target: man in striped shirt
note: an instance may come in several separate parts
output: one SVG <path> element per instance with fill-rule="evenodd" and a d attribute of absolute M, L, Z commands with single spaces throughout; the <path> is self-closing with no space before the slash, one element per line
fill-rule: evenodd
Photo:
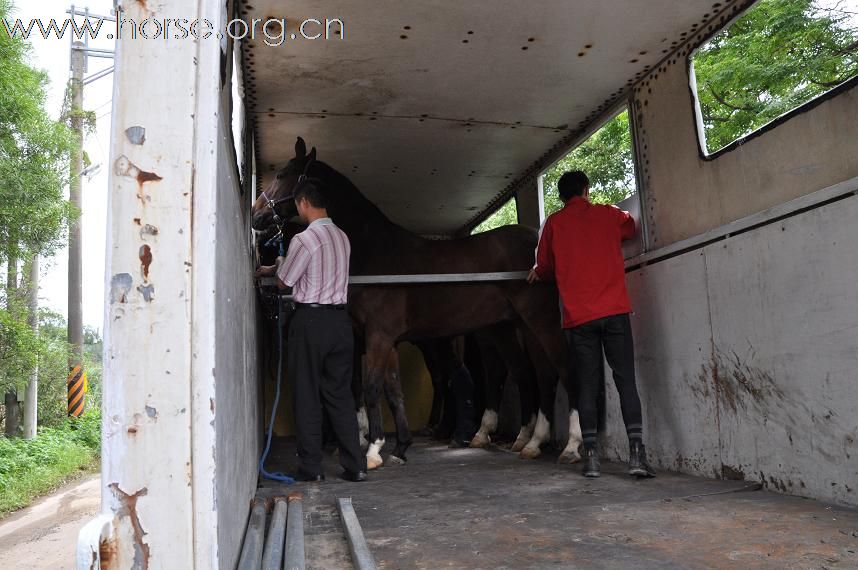
<path fill-rule="evenodd" d="M 297 434 L 299 463 L 298 479 L 308 481 L 324 481 L 322 466 L 322 404 L 327 412 L 339 445 L 339 457 L 345 479 L 358 482 L 366 479 L 366 460 L 360 449 L 359 434 L 354 401 L 351 390 L 354 342 L 351 322 L 346 309 L 350 248 L 348 237 L 328 217 L 325 198 L 319 190 L 319 183 L 310 178 L 296 186 L 294 197 L 300 217 L 309 227 L 291 239 L 286 257 L 279 257 L 274 265 L 260 268 L 256 275 L 276 275 L 280 288 L 291 287 L 297 309 L 290 324 L 288 338 L 288 369 L 294 385 L 294 415 Z"/>

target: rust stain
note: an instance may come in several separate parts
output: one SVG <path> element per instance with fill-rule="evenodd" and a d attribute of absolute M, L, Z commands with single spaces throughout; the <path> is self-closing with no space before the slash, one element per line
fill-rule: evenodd
<path fill-rule="evenodd" d="M 303 501 L 303 496 L 301 493 L 297 492 L 291 492 L 287 497 L 287 501 L 290 502 L 299 501 Z"/>
<path fill-rule="evenodd" d="M 135 435 L 137 432 L 138 431 L 136 426 L 132 426 L 128 428 L 127 431 L 130 434 Z"/>
<path fill-rule="evenodd" d="M 138 172 L 136 178 L 141 187 L 143 183 L 153 181 L 159 181 L 163 179 L 162 177 L 153 172 L 149 172 L 138 169 Z"/>
<path fill-rule="evenodd" d="M 132 495 L 127 494 L 119 488 L 119 484 L 114 482 L 108 486 L 113 492 L 115 497 L 121 506 L 117 512 L 118 517 L 128 517 L 132 526 L 133 534 L 133 544 L 135 553 L 133 567 L 143 570 L 148 570 L 149 565 L 150 549 L 149 545 L 144 542 L 144 538 L 147 534 L 143 529 L 137 513 L 137 502 L 140 497 L 147 495 L 148 490 L 145 486 Z"/>
<path fill-rule="evenodd" d="M 141 224 L 141 218 L 133 218 L 133 222 L 137 225 L 140 226 Z"/>
<path fill-rule="evenodd" d="M 102 539 L 99 544 L 99 548 L 100 570 L 107 570 L 112 566 L 111 563 L 118 551 L 117 538 L 109 539 Z"/>
<path fill-rule="evenodd" d="M 140 247 L 139 253 L 139 257 L 141 264 L 143 276 L 145 280 L 148 280 L 149 274 L 149 269 L 153 258 L 150 246 L 145 244 Z"/>

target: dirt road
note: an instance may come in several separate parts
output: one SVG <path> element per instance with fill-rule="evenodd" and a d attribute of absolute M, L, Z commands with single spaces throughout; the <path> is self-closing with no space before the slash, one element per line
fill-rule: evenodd
<path fill-rule="evenodd" d="M 63 488 L 51 495 L 40 500 L 35 504 L 0 521 L 0 569 L 73 569 L 75 565 L 75 551 L 78 532 L 82 526 L 98 513 L 100 505 L 100 475 L 95 475 Z"/>

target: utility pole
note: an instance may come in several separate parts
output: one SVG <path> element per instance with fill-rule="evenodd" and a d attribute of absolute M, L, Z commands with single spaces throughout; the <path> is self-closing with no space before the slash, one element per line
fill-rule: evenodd
<path fill-rule="evenodd" d="M 6 437 L 17 437 L 20 423 L 19 417 L 20 413 L 18 401 L 17 391 L 13 389 L 7 391 L 4 398 L 5 412 L 5 433 Z M 14 306 L 18 293 L 18 282 L 17 257 L 14 256 L 15 247 L 9 247 L 10 254 L 7 263 L 7 307 L 10 311 L 14 310 Z"/>
<path fill-rule="evenodd" d="M 82 307 L 82 252 L 81 217 L 71 223 L 69 230 L 68 292 L 68 342 L 72 346 L 68 364 L 70 370 L 77 365 L 82 365 L 83 352 Z M 72 43 L 71 56 L 71 126 L 75 133 L 76 147 L 71 158 L 70 185 L 70 202 L 80 213 L 82 210 L 81 187 L 81 172 L 83 168 L 83 85 L 86 57 L 84 44 L 78 40 Z"/>
<path fill-rule="evenodd" d="M 81 178 L 83 167 L 84 116 L 83 107 L 83 86 L 112 73 L 113 67 L 106 68 L 88 77 L 84 76 L 88 69 L 88 57 L 95 57 L 112 59 L 114 55 L 112 50 L 89 48 L 89 35 L 85 32 L 82 38 L 72 34 L 70 59 L 71 83 L 71 128 L 75 132 L 76 148 L 71 159 L 70 176 L 70 202 L 78 211 L 82 213 Z M 83 355 L 82 275 L 82 215 L 69 227 L 68 298 L 68 340 L 72 351 L 69 358 L 69 370 L 73 370 L 77 365 L 82 367 Z M 67 12 L 71 18 L 82 15 L 87 21 L 92 18 L 116 22 L 115 17 L 90 14 L 89 9 L 79 10 L 73 4 Z"/>
<path fill-rule="evenodd" d="M 39 366 L 37 361 L 32 371 L 29 382 L 27 385 L 24 399 L 23 432 L 24 439 L 31 439 L 37 436 L 38 410 L 38 378 Z M 39 328 L 38 313 L 39 256 L 35 254 L 29 266 L 28 303 L 28 320 L 33 332 L 37 333 Z"/>

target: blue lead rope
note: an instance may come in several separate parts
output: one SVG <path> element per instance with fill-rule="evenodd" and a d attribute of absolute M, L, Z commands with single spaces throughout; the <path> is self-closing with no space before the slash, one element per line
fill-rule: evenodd
<path fill-rule="evenodd" d="M 268 428 L 267 439 L 265 448 L 259 462 L 259 471 L 263 478 L 289 484 L 295 483 L 294 479 L 280 472 L 270 473 L 265 469 L 264 465 L 270 450 L 273 433 L 273 428 L 280 397 L 281 387 L 283 352 L 283 334 L 284 314 L 282 297 L 278 296 L 278 362 L 276 382 L 276 392 Z M 280 247 L 282 253 L 283 247 L 282 240 Z"/>

